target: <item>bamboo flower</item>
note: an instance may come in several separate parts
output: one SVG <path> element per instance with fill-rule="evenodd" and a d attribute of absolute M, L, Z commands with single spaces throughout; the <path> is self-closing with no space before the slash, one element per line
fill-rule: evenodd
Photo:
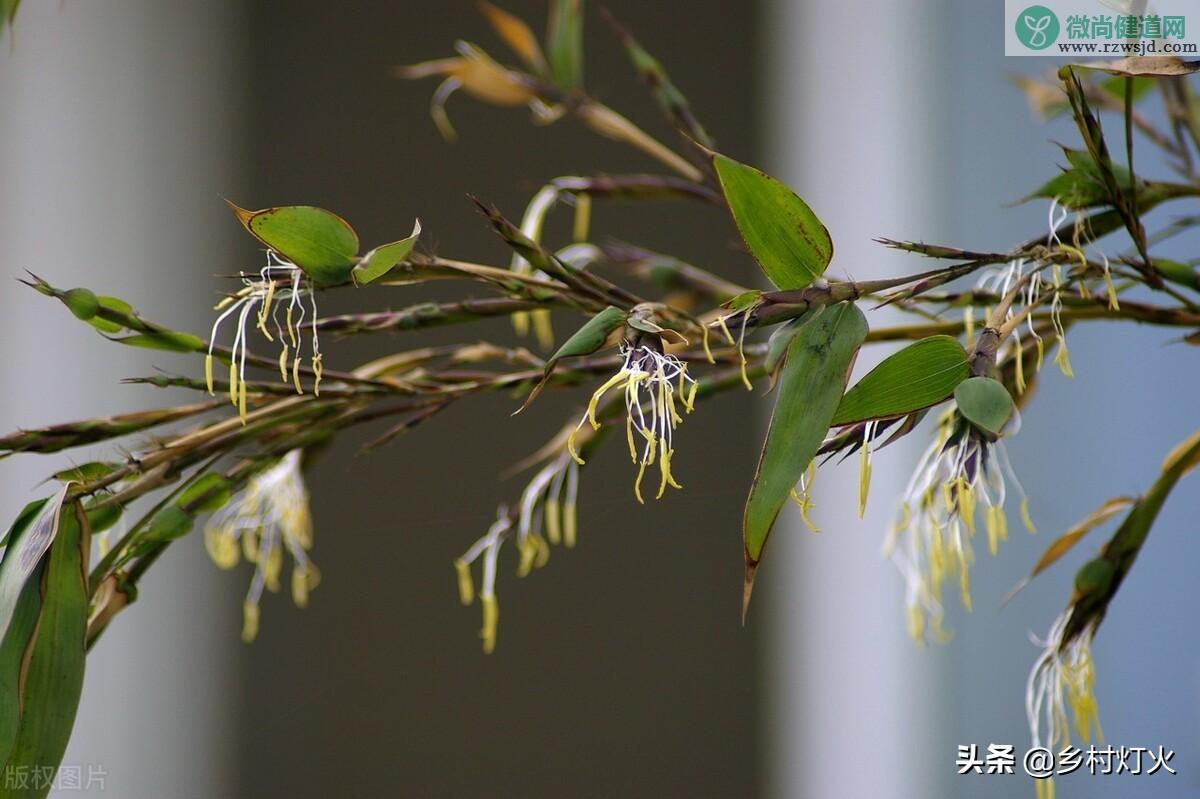
<path fill-rule="evenodd" d="M 273 326 L 281 347 L 279 366 L 282 381 L 287 382 L 289 377 L 289 353 L 291 357 L 290 374 L 297 393 L 303 393 L 299 375 L 303 338 L 302 326 L 311 311 L 309 323 L 312 368 L 315 375 L 313 389 L 318 395 L 322 369 L 322 358 L 319 347 L 315 291 L 311 280 L 300 267 L 281 258 L 272 250 L 268 250 L 266 264 L 255 277 L 242 273 L 243 289 L 223 300 L 215 307 L 220 313 L 212 326 L 205 364 L 206 382 L 209 393 L 213 394 L 214 351 L 222 322 L 236 314 L 236 328 L 229 374 L 229 397 L 244 420 L 246 413 L 246 389 L 245 371 L 248 349 L 248 323 L 253 312 L 256 327 L 268 341 L 274 341 L 268 325 Z"/>
<path fill-rule="evenodd" d="M 205 528 L 205 545 L 214 562 L 222 569 L 232 568 L 242 556 L 256 568 L 243 606 L 244 618 L 242 637 L 245 642 L 253 641 L 259 629 L 259 605 L 263 590 L 278 591 L 285 548 L 292 559 L 291 592 L 295 606 L 306 607 L 309 591 L 319 583 L 319 573 L 307 554 L 313 543 L 313 533 L 307 491 L 300 470 L 302 450 L 292 450 L 273 466 L 252 478 L 249 485 L 212 516 Z"/>
<path fill-rule="evenodd" d="M 969 574 L 974 552 L 971 543 L 977 529 L 977 509 L 981 510 L 990 554 L 997 554 L 1000 542 L 1007 539 L 1008 529 L 1004 506 L 1011 485 L 1019 497 L 1019 514 L 1026 528 L 1033 532 L 1026 497 L 1012 468 L 1003 441 L 989 441 L 954 411 L 947 411 L 940 420 L 937 437 L 921 459 L 905 491 L 898 519 L 894 523 L 885 548 L 907 583 L 906 603 L 910 636 L 922 642 L 928 633 L 936 640 L 944 640 L 942 586 L 947 577 L 957 577 L 964 607 L 971 609 Z"/>
<path fill-rule="evenodd" d="M 600 422 L 597 416 L 599 403 L 610 390 L 617 388 L 623 389 L 626 409 L 626 436 L 631 458 L 639 468 L 634 488 L 638 503 L 645 503 L 640 486 L 647 467 L 657 462 L 661 478 L 656 498 L 661 498 L 667 487 L 681 488 L 671 471 L 674 448 L 673 440 L 676 426 L 684 419 L 677 408 L 682 407 L 686 414 L 692 411 L 698 383 L 687 373 L 687 365 L 674 355 L 666 354 L 650 346 L 622 344 L 623 366 L 593 393 L 587 409 L 576 427 L 576 432 L 586 423 L 599 430 Z M 579 464 L 585 463 L 575 447 L 575 432 L 567 440 L 568 451 Z"/>

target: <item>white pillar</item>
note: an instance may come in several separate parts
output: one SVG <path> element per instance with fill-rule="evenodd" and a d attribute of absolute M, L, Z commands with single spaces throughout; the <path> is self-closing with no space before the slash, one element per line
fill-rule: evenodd
<path fill-rule="evenodd" d="M 210 313 L 211 274 L 233 270 L 226 256 L 235 231 L 219 199 L 237 190 L 238 156 L 235 116 L 245 78 L 239 74 L 238 20 L 233 2 L 161 3 L 153 0 L 22 3 L 13 30 L 0 43 L 0 353 L 6 390 L 0 396 L 0 425 L 5 431 L 169 403 L 179 396 L 118 384 L 121 377 L 150 374 L 156 365 L 181 371 L 189 367 L 180 357 L 108 343 L 58 305 L 15 282 L 26 268 L 63 287 L 79 285 L 127 299 L 148 315 L 186 329 L 201 330 Z M 238 641 L 237 596 L 229 597 L 194 536 L 177 543 L 142 583 L 142 599 L 113 624 L 90 657 L 78 722 L 63 764 L 102 779 L 107 794 L 125 799 L 227 796 L 232 789 L 230 727 Z M 48 491 L 37 483 L 67 462 L 82 462 L 91 452 L 60 456 L 18 456 L 0 462 L 0 511 L 5 527 L 25 502 Z"/>
<path fill-rule="evenodd" d="M 766 646 L 765 736 L 768 793 L 775 797 L 867 796 L 884 799 L 931 795 L 921 770 L 939 756 L 929 735 L 937 708 L 931 707 L 932 664 L 906 636 L 902 581 L 881 555 L 881 542 L 921 442 L 903 441 L 876 458 L 868 513 L 864 521 L 857 520 L 857 456 L 840 469 L 822 468 L 814 496 L 819 536 L 806 531 L 791 508 L 773 537 L 759 578 L 768 602 L 757 611 L 769 617 Z M 764 28 L 769 38 L 764 109 L 770 136 L 763 168 L 794 186 L 828 226 L 836 248 L 830 276 L 870 279 L 912 271 L 912 261 L 889 254 L 872 237 L 919 232 L 932 216 L 929 172 L 935 156 L 927 113 L 934 105 L 926 90 L 933 57 L 919 43 L 932 33 L 921 26 L 936 12 L 935 4 L 865 0 L 769 0 Z M 856 379 L 879 357 L 860 357 Z M 852 43 L 857 53 L 842 52 Z"/>

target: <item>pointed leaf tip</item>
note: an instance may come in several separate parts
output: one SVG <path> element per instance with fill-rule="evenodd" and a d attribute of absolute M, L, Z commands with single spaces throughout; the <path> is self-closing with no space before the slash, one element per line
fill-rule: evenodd
<path fill-rule="evenodd" d="M 723 191 L 739 231 L 751 253 L 766 275 L 776 287 L 786 290 L 803 288 L 822 275 L 833 257 L 833 244 L 827 229 L 804 201 L 781 182 L 757 169 L 716 153 L 713 162 Z"/>
<path fill-rule="evenodd" d="M 757 571 L 759 565 L 757 561 L 752 560 L 747 552 L 745 560 L 744 579 L 742 602 L 741 622 L 744 628 L 747 619 L 748 609 L 753 591 Z"/>

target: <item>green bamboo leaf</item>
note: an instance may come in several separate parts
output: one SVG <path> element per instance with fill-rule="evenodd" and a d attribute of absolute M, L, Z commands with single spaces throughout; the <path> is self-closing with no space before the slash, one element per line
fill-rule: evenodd
<path fill-rule="evenodd" d="M 785 290 L 803 288 L 822 275 L 832 258 L 833 245 L 827 230 L 805 202 L 782 183 L 754 168 L 717 153 L 714 163 L 723 190 L 740 233 L 751 253 L 774 285 Z"/>
<path fill-rule="evenodd" d="M 420 220 L 415 220 L 412 232 L 408 238 L 376 247 L 361 258 L 351 271 L 351 278 L 355 284 L 361 286 L 372 282 L 385 274 L 402 261 L 412 252 L 421 231 Z"/>
<path fill-rule="evenodd" d="M 0 561 L 0 636 L 8 627 L 21 591 L 38 563 L 50 547 L 57 533 L 63 500 L 69 487 L 65 484 L 51 497 L 33 502 L 26 506 L 7 535 L 8 544 Z"/>
<path fill-rule="evenodd" d="M 0 539 L 0 547 L 6 547 L 11 542 L 15 541 L 21 533 L 31 522 L 44 505 L 48 498 L 42 498 L 28 503 L 18 515 L 10 528 Z M 4 557 L 4 552 L 0 550 L 0 564 Z"/>
<path fill-rule="evenodd" d="M 614 28 L 625 47 L 631 61 L 644 83 L 651 88 L 660 106 L 680 129 L 702 146 L 711 148 L 713 144 L 711 137 L 691 112 L 688 99 L 671 80 L 661 63 L 642 46 L 629 31 L 617 22 L 606 10 L 602 9 L 610 25 Z"/>
<path fill-rule="evenodd" d="M 535 399 L 549 379 L 557 363 L 564 357 L 582 356 L 596 352 L 606 345 L 613 334 L 624 326 L 628 317 L 626 312 L 614 306 L 608 306 L 593 317 L 564 342 L 551 358 L 546 361 L 542 377 L 531 391 L 525 402 L 516 413 L 522 411 Z"/>
<path fill-rule="evenodd" d="M 224 506 L 231 498 L 233 485 L 225 476 L 215 473 L 208 473 L 196 480 L 182 492 L 176 500 L 175 505 L 193 514 L 214 512 Z"/>
<path fill-rule="evenodd" d="M 603 347 L 611 334 L 625 323 L 627 316 L 624 311 L 613 306 L 609 306 L 598 313 L 564 342 L 547 363 L 549 369 L 556 362 L 565 357 L 579 356 L 594 353 Z"/>
<path fill-rule="evenodd" d="M 6 698 L 0 704 L 0 764 L 7 763 L 15 743 L 20 724 L 21 704 L 17 699 L 20 695 L 21 673 L 24 660 L 33 640 L 42 606 L 41 583 L 45 565 L 43 560 L 37 564 L 22 588 L 9 625 L 0 642 L 0 695 Z"/>
<path fill-rule="evenodd" d="M 345 220 L 329 211 L 312 206 L 283 206 L 254 211 L 250 211 L 229 203 L 236 216 L 249 232 L 284 259 L 298 266 L 314 280 L 322 284 L 336 284 L 346 282 L 357 261 L 359 242 L 356 232 Z"/>
<path fill-rule="evenodd" d="M 868 420 L 894 418 L 935 405 L 949 398 L 958 384 L 968 377 L 970 372 L 965 351 L 954 337 L 939 335 L 925 338 L 904 348 L 885 359 L 845 394 L 832 424 L 840 426 Z"/>
<path fill-rule="evenodd" d="M 783 505 L 816 454 L 828 430 L 841 399 L 853 361 L 867 334 L 867 322 L 861 311 L 852 303 L 844 303 L 830 308 L 799 329 L 791 339 L 781 371 L 777 401 L 746 505 L 743 526 L 745 565 L 743 616 L 748 605 L 756 572 L 770 531 Z"/>
<path fill-rule="evenodd" d="M 32 782 L 28 787 L 12 788 L 7 781 L 0 785 L 0 799 L 46 797 L 53 782 L 53 774 L 60 763 L 72 730 L 81 692 L 85 663 L 85 645 L 88 605 L 86 566 L 91 537 L 82 508 L 77 503 L 60 515 L 58 532 L 46 557 L 40 617 L 26 656 L 20 682 L 21 717 L 16 739 L 5 767 L 7 774 L 19 769 L 34 773 L 47 774 L 52 778 Z"/>
<path fill-rule="evenodd" d="M 21 1 L 19 0 L 0 0 L 0 33 L 2 35 L 6 27 L 11 27 Z"/>
<path fill-rule="evenodd" d="M 107 498 L 102 496 L 91 500 L 83 505 L 87 517 L 89 529 L 94 533 L 102 532 L 112 528 L 121 518 L 124 508 L 121 504 L 115 502 L 102 504 Z"/>
<path fill-rule="evenodd" d="M 722 303 L 721 306 L 736 312 L 746 309 L 756 304 L 760 301 L 763 294 L 762 290 L 749 290 L 738 294 Z"/>
<path fill-rule="evenodd" d="M 111 462 L 96 461 L 84 463 L 78 466 L 60 471 L 53 475 L 53 479 L 65 482 L 71 482 L 88 483 L 106 476 L 122 466 L 120 462 Z"/>
<path fill-rule="evenodd" d="M 969 378 L 958 384 L 954 391 L 954 397 L 961 415 L 979 428 L 997 437 L 1015 410 L 1015 406 L 1011 396 L 1001 383 L 991 378 L 979 376 Z"/>
<path fill-rule="evenodd" d="M 157 512 L 151 520 L 142 536 L 143 541 L 153 541 L 157 542 L 174 540 L 187 534 L 192 528 L 194 520 L 191 514 L 176 505 L 167 505 Z"/>
<path fill-rule="evenodd" d="M 54 508 L 47 509 L 48 497 L 27 504 L 4 537 L 7 547 L 0 562 L 0 697 L 4 697 L 0 704 L 0 765 L 6 763 L 15 743 L 20 720 L 20 702 L 17 701 L 22 663 L 35 629 L 41 606 L 40 586 L 43 564 L 38 546 L 31 549 L 27 542 L 31 530 L 44 516 L 54 516 Z M 26 557 L 34 559 L 34 565 L 27 571 L 20 562 Z"/>
<path fill-rule="evenodd" d="M 800 328 L 820 315 L 825 309 L 825 305 L 818 305 L 809 309 L 798 317 L 778 326 L 768 339 L 768 346 L 764 361 L 764 367 L 770 379 L 771 388 L 775 385 L 780 367 L 783 362 L 793 338 L 798 333 Z"/>
<path fill-rule="evenodd" d="M 1155 270 L 1165 279 L 1194 290 L 1200 290 L 1200 274 L 1194 266 L 1168 259 L 1160 258 L 1152 258 L 1152 264 Z"/>
<path fill-rule="evenodd" d="M 1025 200 L 1037 198 L 1054 199 L 1068 209 L 1083 209 L 1112 203 L 1102 176 L 1088 152 L 1069 148 L 1063 148 L 1070 167 L 1065 169 L 1030 195 Z M 1134 184 L 1133 177 L 1127 168 L 1117 163 L 1111 163 L 1110 167 L 1119 187 L 1124 191 L 1131 191 Z M 1139 190 L 1145 185 L 1139 181 Z"/>
<path fill-rule="evenodd" d="M 581 87 L 583 82 L 583 0 L 552 0 L 547 31 L 546 54 L 552 79 L 561 89 L 570 90 Z"/>

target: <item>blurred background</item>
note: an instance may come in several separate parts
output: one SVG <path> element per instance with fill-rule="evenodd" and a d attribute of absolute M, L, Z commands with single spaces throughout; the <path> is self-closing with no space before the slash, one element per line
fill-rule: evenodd
<path fill-rule="evenodd" d="M 308 474 L 323 582 L 306 611 L 268 596 L 257 643 L 237 641 L 248 569 L 218 573 L 195 535 L 176 544 L 143 585 L 141 603 L 110 630 L 90 661 L 80 720 L 65 762 L 104 771 L 104 789 L 119 797 L 531 796 L 1006 797 L 1034 791 L 1025 776 L 956 777 L 957 744 L 1028 743 L 1022 696 L 1034 646 L 1066 601 L 1072 572 L 1104 536 L 1101 532 L 998 612 L 999 600 L 1055 536 L 1109 496 L 1143 489 L 1167 449 L 1193 429 L 1200 379 L 1170 335 L 1126 324 L 1072 331 L 1073 382 L 1049 370 L 1010 450 L 1041 533 L 1016 533 L 997 559 L 979 556 L 972 616 L 951 608 L 952 643 L 918 649 L 904 634 L 901 580 L 879 554 L 883 531 L 924 440 L 920 433 L 877 458 L 868 519 L 853 519 L 854 473 L 821 477 L 815 537 L 791 519 L 776 535 L 747 627 L 739 626 L 741 506 L 769 404 L 749 393 L 726 396 L 689 418 L 676 469 L 687 490 L 640 508 L 631 495 L 627 465 L 616 450 L 600 453 L 581 481 L 581 544 L 523 582 L 502 573 L 500 645 L 490 658 L 479 654 L 478 609 L 459 607 L 450 565 L 524 483 L 495 477 L 541 444 L 575 408 L 575 398 L 546 395 L 538 412 L 510 419 L 511 398 L 489 397 L 455 408 L 378 453 L 356 455 L 370 431 L 331 448 Z M 502 52 L 472 2 L 156 2 L 152 0 L 25 2 L 0 60 L 0 346 L 10 387 L 0 398 L 0 427 L 15 428 L 159 405 L 176 397 L 118 384 L 121 377 L 196 367 L 184 358 L 114 347 L 9 278 L 28 268 L 61 285 L 85 285 L 126 298 L 148 315 L 203 334 L 226 273 L 258 266 L 259 249 L 230 219 L 221 196 L 250 208 L 306 202 L 341 212 L 368 242 L 398 239 L 420 215 L 427 244 L 450 256 L 504 264 L 508 255 L 465 200 L 470 191 L 516 216 L 544 181 L 564 173 L 641 171 L 654 165 L 568 122 L 534 128 L 523 111 L 497 110 L 458 96 L 449 105 L 460 141 L 442 142 L 426 113 L 433 84 L 396 81 L 391 67 L 449 54 L 456 37 Z M 921 268 L 870 241 L 882 235 L 1003 249 L 1046 228 L 1045 204 L 1004 207 L 1045 181 L 1071 128 L 1035 121 L 1008 75 L 1045 69 L 1052 60 L 1003 58 L 1002 11 L 953 2 L 609 0 L 610 8 L 666 66 L 724 150 L 791 183 L 829 226 L 837 247 L 833 271 L 860 279 Z M 1067 778 L 1059 796 L 1194 796 L 1200 788 L 1200 654 L 1190 610 L 1200 598 L 1197 493 L 1187 484 L 1174 495 L 1096 642 L 1097 694 L 1110 744 L 1174 748 L 1179 776 Z M 667 203 L 646 208 L 598 204 L 593 227 L 751 283 L 756 273 L 721 214 Z M 594 8 L 587 38 L 588 88 L 663 139 L 671 137 Z M 500 321 L 477 328 L 324 344 L 328 365 L 466 334 L 514 340 Z M 0 512 L 11 518 L 62 459 L 0 461 Z M 398 308 L 445 290 L 382 288 L 375 301 Z M 543 0 L 509 0 L 504 7 L 541 26 Z M 351 291 L 322 298 L 323 314 L 354 307 Z M 850 58 L 837 50 L 851 36 L 870 57 Z M 1198 241 L 1175 243 L 1189 257 Z"/>

